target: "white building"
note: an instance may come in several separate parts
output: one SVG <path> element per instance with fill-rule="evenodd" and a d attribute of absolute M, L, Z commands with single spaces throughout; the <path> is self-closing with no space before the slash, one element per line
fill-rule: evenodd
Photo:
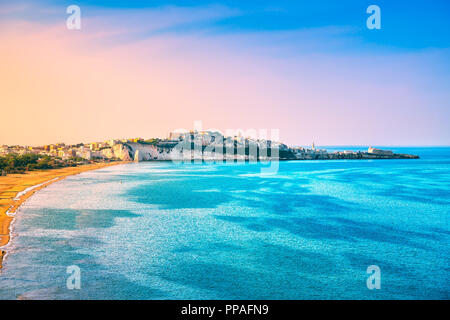
<path fill-rule="evenodd" d="M 368 148 L 368 152 L 369 154 L 386 155 L 393 155 L 393 152 L 390 150 L 386 150 L 378 149 L 370 147 Z"/>

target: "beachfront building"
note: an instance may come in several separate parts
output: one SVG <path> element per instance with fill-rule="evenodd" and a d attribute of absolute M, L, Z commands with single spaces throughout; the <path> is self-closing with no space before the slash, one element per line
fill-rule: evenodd
<path fill-rule="evenodd" d="M 63 159 L 64 160 L 66 160 L 76 156 L 76 154 L 75 150 L 68 148 L 69 149 L 64 149 L 58 150 L 57 155 L 59 157 Z"/>
<path fill-rule="evenodd" d="M 169 140 L 174 141 L 179 141 L 183 140 L 187 137 L 189 133 L 187 130 L 182 129 L 178 129 L 169 133 Z"/>
<path fill-rule="evenodd" d="M 91 150 L 91 151 L 95 151 L 99 150 L 100 146 L 101 145 L 97 142 L 93 142 L 95 143 L 90 143 L 89 146 Z"/>
<path fill-rule="evenodd" d="M 112 147 L 118 144 L 121 144 L 121 142 L 122 141 L 113 139 L 111 140 L 110 140 L 106 143 L 111 147 Z"/>
<path fill-rule="evenodd" d="M 0 155 L 3 156 L 8 154 L 9 152 L 9 147 L 6 145 L 4 145 L 0 147 Z"/>
<path fill-rule="evenodd" d="M 393 154 L 394 153 L 390 150 L 385 150 L 369 147 L 368 149 L 368 153 L 371 154 L 381 155 L 392 156 Z"/>
<path fill-rule="evenodd" d="M 216 141 L 221 140 L 221 138 L 223 138 L 222 134 L 218 131 L 200 131 L 197 136 L 200 137 L 203 146 L 208 145 L 213 143 Z"/>
<path fill-rule="evenodd" d="M 91 149 L 83 147 L 79 147 L 76 153 L 77 156 L 86 160 L 91 160 L 92 158 L 92 153 Z"/>

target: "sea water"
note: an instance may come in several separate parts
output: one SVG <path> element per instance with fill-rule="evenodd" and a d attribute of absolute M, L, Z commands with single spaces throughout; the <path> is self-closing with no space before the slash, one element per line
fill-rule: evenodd
<path fill-rule="evenodd" d="M 417 160 L 369 160 L 291 161 L 281 162 L 275 174 L 261 174 L 262 163 L 192 163 L 152 162 L 124 164 L 71 176 L 37 192 L 19 209 L 13 224 L 12 241 L 4 248 L 8 253 L 0 274 L 0 299 L 339 299 L 450 299 L 450 224 L 450 148 L 392 148 L 397 152 L 417 154 L 422 158 Z M 380 289 L 369 289 L 367 268 L 374 265 L 379 267 Z M 79 281 L 79 289 L 73 285 L 74 275 Z M 78 267 L 79 274 L 72 273 Z"/>

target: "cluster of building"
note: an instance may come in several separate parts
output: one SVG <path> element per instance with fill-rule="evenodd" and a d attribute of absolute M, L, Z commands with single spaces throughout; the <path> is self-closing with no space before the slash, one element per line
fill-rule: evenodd
<path fill-rule="evenodd" d="M 87 160 L 87 161 L 99 159 L 132 161 L 157 160 L 172 160 L 186 157 L 186 149 L 188 149 L 187 157 L 191 159 L 217 159 L 217 153 L 224 154 L 224 159 L 257 160 L 267 159 L 294 160 L 339 159 L 415 158 L 413 156 L 395 154 L 391 151 L 369 147 L 367 151 L 343 151 L 329 152 L 323 149 L 317 149 L 313 143 L 311 148 L 297 147 L 289 147 L 282 143 L 264 139 L 257 139 L 249 137 L 244 137 L 240 134 L 225 137 L 218 131 L 179 131 L 171 132 L 167 139 L 155 139 L 145 140 L 140 138 L 117 140 L 110 140 L 102 142 L 82 143 L 75 145 L 68 145 L 60 143 L 36 147 L 24 146 L 0 146 L 0 157 L 10 153 L 19 154 L 32 153 L 57 157 L 63 160 L 72 159 Z"/>
<path fill-rule="evenodd" d="M 81 158 L 85 160 L 100 159 L 109 158 L 109 159 L 113 158 L 113 149 L 119 146 L 121 147 L 124 141 L 120 140 L 111 140 L 104 142 L 97 142 L 85 144 L 81 143 L 76 145 L 67 145 L 64 143 L 59 143 L 41 146 L 8 146 L 6 145 L 0 146 L 0 156 L 4 156 L 10 154 L 16 154 L 20 155 L 27 154 L 32 154 L 47 155 L 53 157 L 57 157 L 66 160 L 73 158 Z"/>
<path fill-rule="evenodd" d="M 230 150 L 239 149 L 237 156 L 249 157 L 248 153 L 257 150 L 268 149 L 275 147 L 289 150 L 286 145 L 268 140 L 262 139 L 255 139 L 248 137 L 244 137 L 240 134 L 235 136 L 225 137 L 218 131 L 201 131 L 194 130 L 190 131 L 179 131 L 171 132 L 167 139 L 151 139 L 147 140 L 140 138 L 117 140 L 110 140 L 102 142 L 82 143 L 74 145 L 67 145 L 63 143 L 59 143 L 35 147 L 29 146 L 0 146 L 0 156 L 14 153 L 20 155 L 27 153 L 46 155 L 59 158 L 65 160 L 76 158 L 86 160 L 104 159 L 113 160 L 134 160 L 138 161 L 145 160 L 170 160 L 171 157 L 178 158 L 184 152 L 192 146 L 193 152 L 192 158 L 199 158 L 209 157 L 214 158 L 214 153 L 219 152 L 225 153 Z M 198 147 L 200 147 L 200 155 L 194 152 L 198 152 Z M 233 158 L 236 152 L 232 151 Z"/>
<path fill-rule="evenodd" d="M 231 136 L 224 136 L 221 132 L 212 130 L 204 131 L 191 130 L 191 131 L 178 130 L 170 133 L 167 142 L 173 142 L 177 143 L 181 141 L 189 141 L 197 143 L 203 146 L 218 144 L 225 144 L 223 145 L 232 144 L 236 145 L 239 144 L 270 144 L 273 142 L 271 140 L 263 139 L 257 139 L 249 137 L 244 137 L 239 131 L 237 135 Z"/>

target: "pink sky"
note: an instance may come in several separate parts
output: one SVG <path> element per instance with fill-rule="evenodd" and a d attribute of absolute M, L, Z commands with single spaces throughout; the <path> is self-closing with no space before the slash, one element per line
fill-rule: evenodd
<path fill-rule="evenodd" d="M 80 31 L 66 30 L 64 18 L 61 22 L 45 23 L 15 20 L 3 22 L 0 29 L 0 100 L 2 119 L 0 130 L 0 144 L 34 145 L 61 142 L 72 143 L 134 137 L 166 137 L 170 130 L 181 128 L 191 129 L 195 120 L 202 120 L 204 128 L 233 129 L 279 129 L 281 141 L 294 145 L 306 145 L 314 141 L 319 145 L 449 145 L 448 114 L 449 91 L 443 89 L 448 81 L 446 74 L 440 72 L 441 50 L 428 50 L 412 53 L 389 53 L 382 50 L 359 52 L 312 52 L 304 49 L 300 40 L 312 37 L 340 41 L 349 46 L 355 40 L 337 37 L 341 29 L 304 30 L 294 35 L 300 42 L 294 45 L 282 40 L 293 35 L 288 32 L 249 33 L 245 34 L 166 33 L 133 39 L 127 38 L 128 30 L 140 29 L 139 11 L 120 24 L 120 13 L 115 12 L 107 19 L 85 19 Z M 213 19 L 214 15 L 233 14 L 221 8 L 214 8 L 206 11 L 191 13 L 194 19 Z M 155 28 L 171 20 L 157 19 L 159 12 L 153 12 Z M 185 15 L 173 15 L 173 19 L 182 19 Z"/>

